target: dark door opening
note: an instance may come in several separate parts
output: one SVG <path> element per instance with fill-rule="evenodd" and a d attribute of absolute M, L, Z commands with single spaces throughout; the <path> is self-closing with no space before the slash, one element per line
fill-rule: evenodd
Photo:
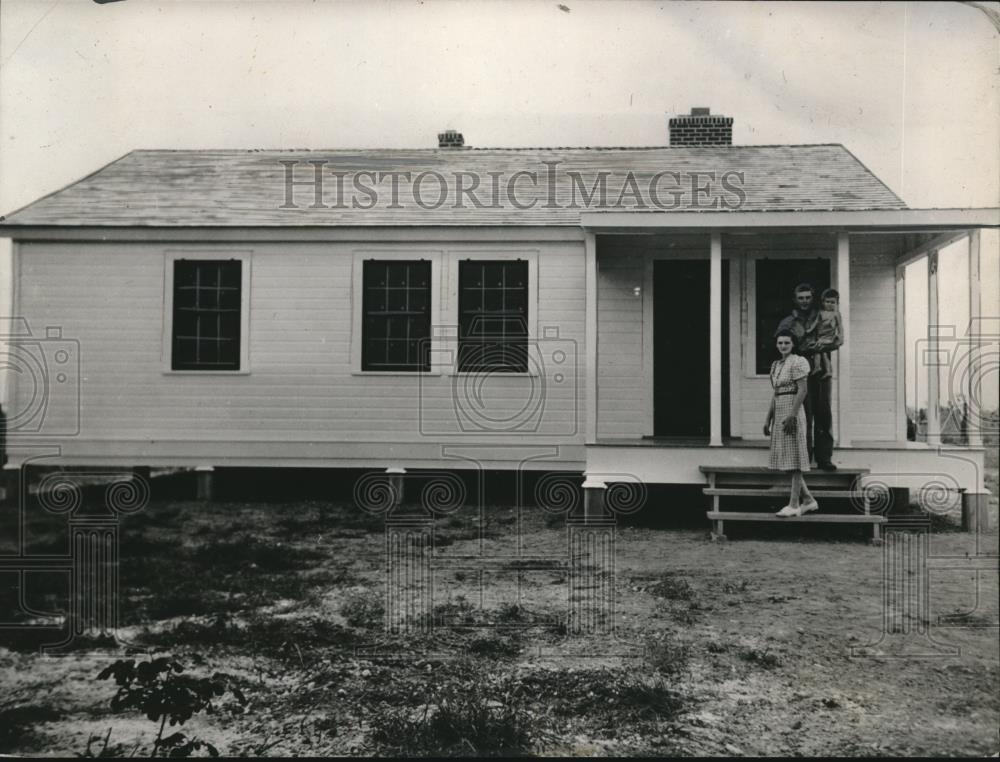
<path fill-rule="evenodd" d="M 710 325 L 709 303 L 710 262 L 706 260 L 655 260 L 653 276 L 654 407 L 654 436 L 707 438 L 710 433 Z M 730 435 L 729 392 L 729 261 L 722 260 L 722 359 L 723 387 L 722 414 L 723 436 Z"/>

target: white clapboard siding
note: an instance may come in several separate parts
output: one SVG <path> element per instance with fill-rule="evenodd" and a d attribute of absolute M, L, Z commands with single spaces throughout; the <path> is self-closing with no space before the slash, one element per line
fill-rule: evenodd
<path fill-rule="evenodd" d="M 360 375 L 351 365 L 354 312 L 351 293 L 356 250 L 368 255 L 373 247 L 342 243 L 265 243 L 191 246 L 145 243 L 68 244 L 41 242 L 19 245 L 19 311 L 37 335 L 48 326 L 60 326 L 64 338 L 78 343 L 80 363 L 80 429 L 68 439 L 48 439 L 79 452 L 86 442 L 107 442 L 106 451 L 120 451 L 122 443 L 158 443 L 156 452 L 183 454 L 188 443 L 212 442 L 220 463 L 247 449 L 240 446 L 256 442 L 289 443 L 307 456 L 311 443 L 384 442 L 389 453 L 394 443 L 497 443 L 544 442 L 577 446 L 583 442 L 584 379 L 584 251 L 582 243 L 540 242 L 506 248 L 538 251 L 537 320 L 540 353 L 556 342 L 569 358 L 557 384 L 553 368 L 546 368 L 545 379 L 520 375 L 490 376 L 490 415 L 513 416 L 544 386 L 544 397 L 535 429 L 506 435 L 459 427 L 454 395 L 471 394 L 463 376 Z M 213 258 L 237 250 L 251 255 L 249 372 L 237 376 L 164 373 L 163 344 L 165 256 L 188 250 L 191 258 Z M 445 258 L 488 257 L 506 247 L 498 243 L 450 245 L 436 241 L 431 247 Z M 53 404 L 45 421 L 51 432 L 72 428 L 72 411 Z M 412 244 L 379 244 L 378 251 L 419 252 Z M 29 384 L 20 383 L 14 407 L 23 406 L 33 392 Z M 542 330 L 557 328 L 559 339 L 545 338 Z M 442 314 L 443 322 L 453 323 L 454 317 Z"/>
<path fill-rule="evenodd" d="M 645 257 L 636 255 L 613 254 L 598 257 L 598 393 L 597 438 L 625 438 L 642 436 L 647 425 L 646 400 L 646 379 L 643 370 L 643 300 L 647 295 L 635 296 L 634 287 L 644 285 Z"/>
<path fill-rule="evenodd" d="M 876 236 L 869 239 L 851 240 L 851 317 L 847 332 L 851 347 L 851 408 L 848 419 L 853 441 L 893 441 L 897 439 L 895 428 L 896 390 L 896 321 L 894 253 L 881 246 Z"/>

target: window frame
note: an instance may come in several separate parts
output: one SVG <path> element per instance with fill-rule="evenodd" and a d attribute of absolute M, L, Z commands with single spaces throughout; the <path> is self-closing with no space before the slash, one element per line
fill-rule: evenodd
<path fill-rule="evenodd" d="M 351 311 L 351 348 L 350 367 L 352 376 L 388 376 L 407 377 L 440 375 L 439 363 L 435 353 L 435 330 L 440 323 L 442 253 L 440 249 L 423 248 L 416 246 L 402 250 L 398 246 L 391 248 L 370 248 L 358 249 L 353 252 L 352 266 Z M 431 270 L 430 281 L 430 370 L 362 370 L 364 313 L 364 264 L 365 260 L 429 261 Z"/>
<path fill-rule="evenodd" d="M 209 249 L 168 250 L 164 252 L 163 330 L 161 340 L 161 371 L 163 375 L 232 376 L 249 375 L 251 371 L 249 351 L 250 331 L 250 292 L 252 281 L 252 252 L 244 249 L 213 248 Z M 241 262 L 240 303 L 240 332 L 239 369 L 173 369 L 174 328 L 173 324 L 174 308 L 174 284 L 175 262 L 179 260 L 202 261 L 236 260 Z"/>
<path fill-rule="evenodd" d="M 431 370 L 431 348 L 429 344 L 432 337 L 432 302 L 434 297 L 432 279 L 433 264 L 429 258 L 404 259 L 390 259 L 366 258 L 361 262 L 362 274 L 362 291 L 360 299 L 362 304 L 361 327 L 361 372 L 373 372 L 426 373 Z M 365 367 L 371 337 L 365 336 L 365 329 L 369 319 L 368 300 L 370 286 L 365 279 L 366 274 L 372 266 L 389 267 L 399 265 L 411 268 L 418 266 L 426 269 L 426 305 L 419 317 L 427 321 L 427 331 L 426 335 L 427 349 L 426 367 L 406 366 L 398 363 L 396 367 L 377 368 Z M 408 320 L 416 316 L 395 314 L 390 310 L 386 310 L 381 319 L 403 318 Z M 409 290 L 415 290 L 409 284 L 405 287 Z M 368 364 L 373 363 L 372 359 L 368 357 Z"/>
<path fill-rule="evenodd" d="M 810 251 L 786 252 L 746 252 L 746 265 L 744 269 L 746 302 L 747 302 L 745 342 L 743 356 L 743 377 L 751 379 L 769 379 L 768 373 L 757 373 L 757 292 L 757 260 L 827 260 L 831 284 L 836 282 L 836 261 L 833 254 L 817 254 Z M 792 297 L 790 293 L 789 298 L 789 312 L 791 311 Z M 813 298 L 818 299 L 818 294 Z"/>
<path fill-rule="evenodd" d="M 447 337 L 449 344 L 454 347 L 454 352 L 444 353 L 450 356 L 448 376 L 462 376 L 481 374 L 481 371 L 463 371 L 458 369 L 458 354 L 460 317 L 459 308 L 460 282 L 460 262 L 465 260 L 478 261 L 510 261 L 523 260 L 527 262 L 528 277 L 527 302 L 528 317 L 527 324 L 527 340 L 529 354 L 531 350 L 531 344 L 538 340 L 538 260 L 539 254 L 537 249 L 457 249 L 449 251 L 448 294 L 447 314 L 449 318 L 449 325 L 453 327 L 453 334 Z M 539 371 L 533 369 L 534 365 L 529 362 L 526 371 L 503 372 L 503 376 L 512 378 L 537 376 Z"/>

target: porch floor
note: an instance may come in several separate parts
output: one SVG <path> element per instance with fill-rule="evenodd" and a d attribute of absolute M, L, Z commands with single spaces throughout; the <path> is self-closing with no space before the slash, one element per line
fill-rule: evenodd
<path fill-rule="evenodd" d="M 675 448 L 710 448 L 709 437 L 685 437 L 671 436 L 667 437 L 601 438 L 587 446 Z M 915 450 L 919 451 L 936 450 L 983 450 L 984 446 L 974 446 L 946 443 L 932 445 L 922 441 L 893 441 L 853 440 L 849 447 L 835 444 L 834 451 L 848 451 L 852 449 L 879 450 Z M 768 449 L 769 441 L 761 438 L 751 439 L 724 437 L 722 448 Z"/>
<path fill-rule="evenodd" d="M 709 437 L 644 437 L 640 438 L 621 438 L 597 439 L 596 446 L 627 447 L 666 447 L 687 448 L 710 447 Z M 723 447 L 768 448 L 769 444 L 767 440 L 750 440 L 739 438 L 729 438 L 723 437 Z"/>

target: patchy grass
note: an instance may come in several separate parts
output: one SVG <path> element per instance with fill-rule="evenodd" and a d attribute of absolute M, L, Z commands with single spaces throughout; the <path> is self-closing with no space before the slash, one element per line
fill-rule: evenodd
<path fill-rule="evenodd" d="M 510 681 L 497 681 L 492 683 L 448 684 L 434 693 L 422 707 L 389 710 L 374 718 L 371 737 L 378 754 L 397 756 L 473 756 L 512 757 L 529 756 L 534 749 L 539 729 L 521 702 L 510 701 Z"/>
<path fill-rule="evenodd" d="M 245 711 L 192 718 L 192 733 L 215 741 L 223 755 L 373 755 L 751 755 L 813 756 L 893 742 L 892 752 L 981 755 L 995 746 L 998 673 L 995 662 L 995 608 L 982 604 L 969 619 L 958 615 L 996 597 L 995 579 L 982 576 L 975 590 L 959 574 L 936 577 L 929 593 L 962 646 L 962 656 L 942 672 L 929 662 L 872 677 L 871 662 L 848 657 L 849 645 L 877 639 L 882 618 L 881 551 L 862 544 L 752 538 L 719 546 L 707 543 L 703 532 L 622 526 L 616 537 L 616 634 L 567 635 L 568 606 L 581 600 L 582 590 L 570 590 L 563 516 L 550 529 L 545 511 L 523 513 L 523 552 L 511 542 L 514 514 L 508 507 L 485 510 L 485 573 L 468 563 L 480 532 L 473 510 L 440 518 L 434 530 L 458 547 L 435 556 L 433 607 L 412 609 L 432 617 L 433 629 L 388 634 L 382 627 L 385 570 L 383 521 L 351 506 L 306 499 L 300 502 L 159 502 L 122 523 L 121 608 L 130 644 L 147 649 L 168 649 L 192 664 L 233 674 L 250 701 Z M 107 696 L 94 694 L 92 677 L 118 655 L 91 640 L 66 659 L 37 658 L 39 632 L 13 628 L 0 634 L 20 638 L 21 651 L 0 651 L 0 684 L 28 690 L 3 708 L 29 707 L 27 713 L 0 716 L 9 754 L 82 752 L 89 737 L 92 753 L 99 753 L 108 727 Z M 145 720 L 115 717 L 109 752 L 135 749 Z M 949 531 L 934 549 L 960 557 L 974 548 L 970 537 Z M 50 519 L 36 522 L 32 543 L 55 548 L 60 527 Z M 42 602 L 58 592 L 55 581 L 39 578 L 31 583 Z M 846 724 L 845 712 L 860 710 L 882 718 L 878 723 Z M 53 707 L 51 715 L 32 715 L 30 707 Z M 934 724 L 949 711 L 949 727 Z"/>
<path fill-rule="evenodd" d="M 351 593 L 341 605 L 340 612 L 348 624 L 353 627 L 369 629 L 382 626 L 384 621 L 385 613 L 385 606 L 380 596 L 363 593 Z"/>
<path fill-rule="evenodd" d="M 688 601 L 694 598 L 695 592 L 687 578 L 665 571 L 653 584 L 648 587 L 648 592 L 658 598 L 673 601 Z"/>
<path fill-rule="evenodd" d="M 739 657 L 745 661 L 754 665 L 760 666 L 766 669 L 774 669 L 782 665 L 782 659 L 776 654 L 767 648 L 748 647 L 741 649 L 738 653 Z"/>
<path fill-rule="evenodd" d="M 676 678 L 685 673 L 688 668 L 692 653 L 690 645 L 679 641 L 668 632 L 661 632 L 647 639 L 645 645 L 646 660 L 659 676 L 671 678 Z"/>

